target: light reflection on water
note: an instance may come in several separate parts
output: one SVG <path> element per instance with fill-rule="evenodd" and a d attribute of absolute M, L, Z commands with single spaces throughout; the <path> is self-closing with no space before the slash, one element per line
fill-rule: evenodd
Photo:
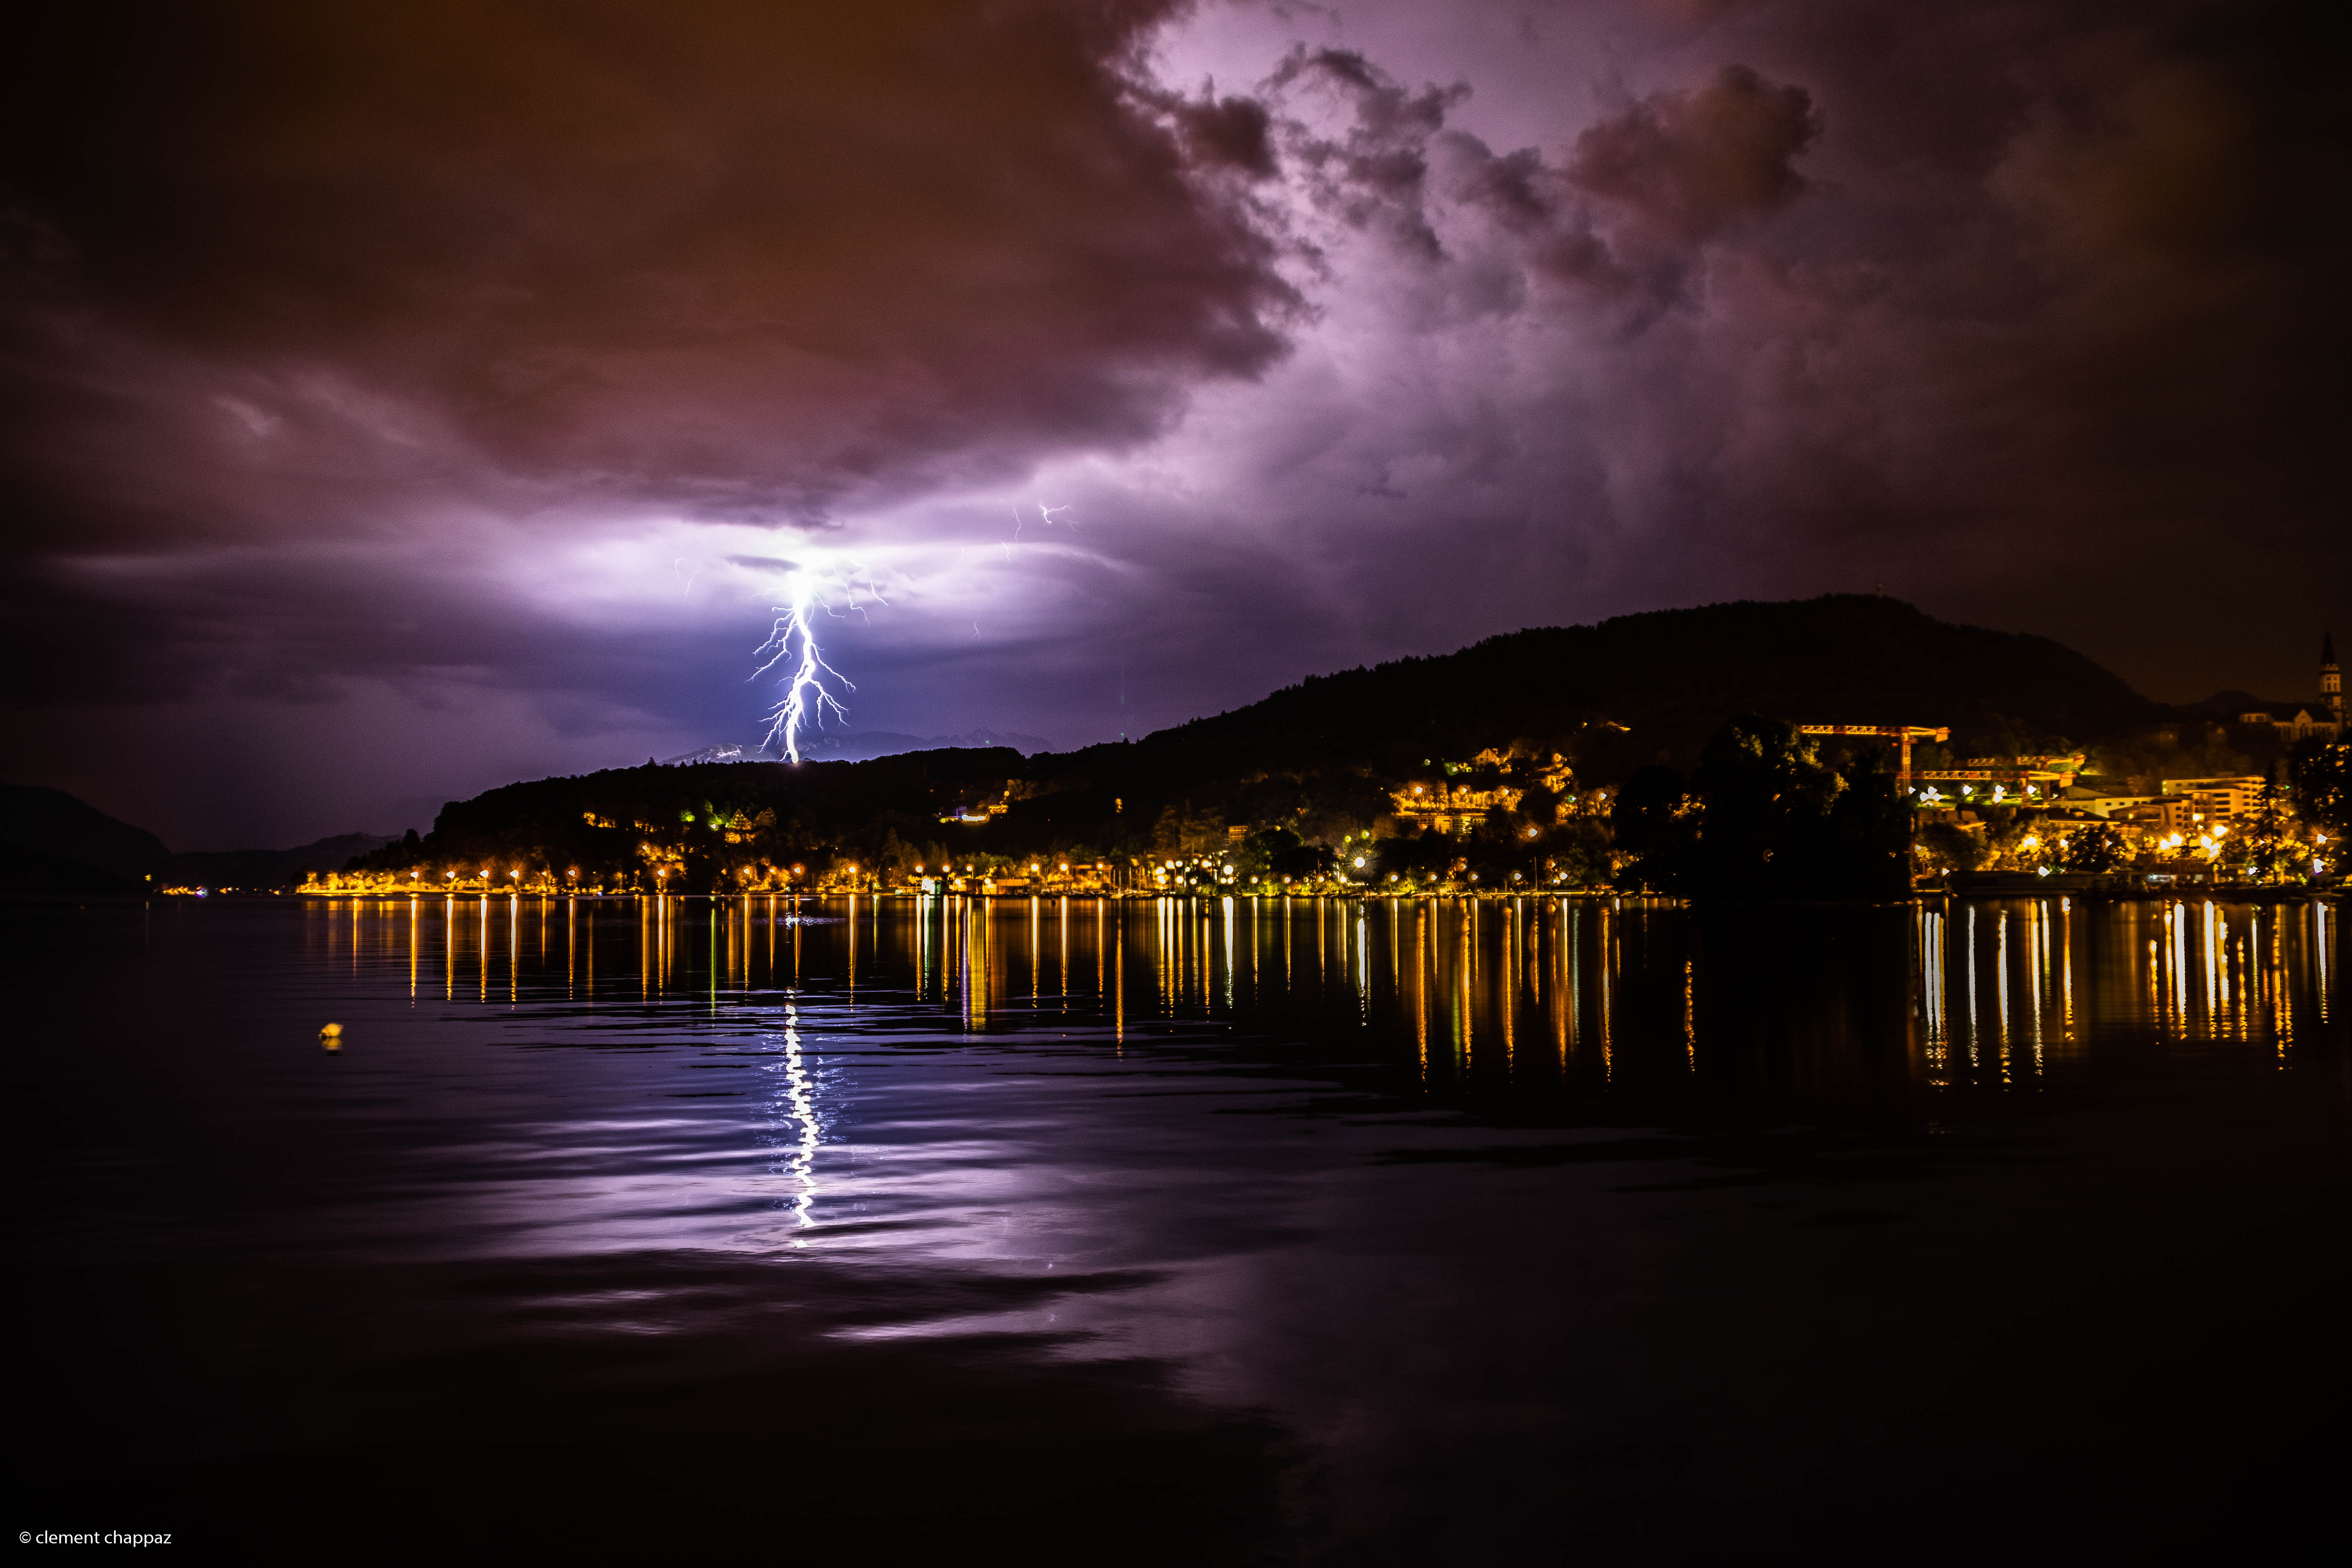
<path fill-rule="evenodd" d="M 583 1004 L 704 1002 L 709 1009 L 761 1004 L 815 982 L 847 1003 L 908 996 L 975 1034 L 1076 1010 L 1111 1028 L 1170 1020 L 1263 1021 L 1280 1015 L 1412 1044 L 1414 1061 L 1432 1079 L 1492 1066 L 1513 1078 L 1557 1073 L 1589 1058 L 1606 1083 L 1627 1030 L 1670 1035 L 1690 1073 L 1701 1072 L 1712 1016 L 1736 1031 L 1752 1021 L 1752 997 L 1726 994 L 1709 961 L 1734 939 L 1772 951 L 1780 968 L 1836 969 L 1835 961 L 1779 949 L 1793 930 L 1780 915 L 1703 916 L 1680 908 L 1579 900 L 1349 901 L 1332 900 L 800 900 L 770 896 L 746 899 L 347 900 L 310 908 L 310 942 L 356 974 L 364 962 L 402 967 L 412 999 L 436 972 L 442 1001 L 516 1002 L 553 993 Z M 1926 1084 L 2032 1081 L 2077 1042 L 2078 1028 L 2146 1024 L 2158 1039 L 2213 1038 L 2289 1050 L 2301 1032 L 2331 1025 L 2337 908 L 2324 900 L 2254 904 L 2191 900 L 2088 905 L 2059 897 L 1926 905 L 1914 911 L 1808 911 L 1800 947 L 1824 933 L 1880 973 L 1838 975 L 1820 998 L 1838 1018 L 1794 1020 L 1815 1030 L 1874 1026 L 1915 1037 Z M 1885 978 L 1890 932 L 1901 926 L 1909 976 L 1899 1018 L 1853 982 Z M 1725 974 L 1752 981 L 1757 952 L 1726 955 Z"/>
<path fill-rule="evenodd" d="M 1519 900 L 799 899 L 337 900 L 311 903 L 299 917 L 315 957 L 360 980 L 394 971 L 410 1003 L 504 1010 L 558 1033 L 623 1026 L 754 1061 L 768 1088 L 751 1139 L 764 1149 L 762 1204 L 799 1234 L 781 1238 L 727 1212 L 728 1246 L 804 1246 L 828 1224 L 868 1237 L 888 1218 L 909 1232 L 893 1244 L 967 1253 L 956 1217 L 1021 1201 L 1007 1175 L 1054 1161 L 983 1114 L 857 1148 L 841 1120 L 856 1059 L 913 1043 L 1103 1052 L 1124 1064 L 1139 1044 L 1218 1037 L 1284 1042 L 1271 1056 L 1291 1071 L 1390 1100 L 1559 1121 L 1670 1121 L 1698 1108 L 1752 1102 L 1807 1111 L 1864 1108 L 1932 1117 L 1942 1100 L 1978 1105 L 2092 1079 L 2098 1052 L 2114 1067 L 2190 1046 L 2290 1065 L 2300 1042 L 2336 1027 L 2336 905 L 2189 900 L 2092 905 L 2064 897 L 1928 904 L 1916 909 L 1706 913 L 1633 900 Z M 569 1193 L 562 1246 L 580 1245 L 579 1214 L 619 1202 L 635 1218 L 601 1215 L 607 1245 L 640 1244 L 709 1199 L 690 1190 L 709 1173 L 744 1174 L 722 1153 L 709 1172 Z M 726 1145 L 738 1131 L 721 1117 L 693 1123 Z"/>
<path fill-rule="evenodd" d="M 723 1342 L 727 1365 L 793 1343 L 812 1359 L 1019 1343 L 1004 1408 L 1030 1396 L 1035 1365 L 1161 1364 L 1184 1400 L 1272 1416 L 1322 1458 L 1333 1536 L 1366 1542 L 1465 1517 L 1444 1499 L 1473 1494 L 1533 1536 L 1552 1527 L 1556 1481 L 1729 1494 L 1776 1484 L 1941 1393 L 2010 1326 L 2162 1267 L 2185 1324 L 2216 1309 L 2189 1291 L 2231 1229 L 2284 1222 L 2347 1163 L 2339 908 L 2325 901 L 2086 903 L 2058 897 L 1873 909 L 1702 911 L 1630 900 L 462 900 L 155 906 L 18 930 L 0 950 L 38 964 L 26 993 L 56 1014 L 6 1065 L 37 1138 L 33 1262 L 137 1300 L 159 1258 L 189 1258 L 201 1283 L 275 1270 L 280 1340 L 309 1333 L 312 1296 L 414 1292 L 377 1340 L 327 1314 L 308 1357 L 342 1381 L 319 1408 L 370 1410 L 414 1324 L 430 1325 L 462 1409 L 481 1367 L 607 1333 L 677 1356 L 677 1389 L 712 1387 L 693 1345 Z M 207 1320 L 241 1327 L 263 1296 L 237 1294 Z M 244 1385 L 225 1373 L 196 1403 L 236 1409 Z M 1361 1560 L 1499 1562 L 1468 1549 Z M 604 1399 L 608 1367 L 563 1373 Z M 863 1408 L 863 1384 L 811 1430 Z"/>

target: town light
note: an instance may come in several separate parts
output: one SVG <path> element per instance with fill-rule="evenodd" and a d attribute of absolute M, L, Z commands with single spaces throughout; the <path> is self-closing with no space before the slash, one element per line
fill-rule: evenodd
<path fill-rule="evenodd" d="M 1366 858 L 1361 856 L 1354 857 L 1352 864 L 1357 868 L 1362 868 L 1366 863 Z"/>

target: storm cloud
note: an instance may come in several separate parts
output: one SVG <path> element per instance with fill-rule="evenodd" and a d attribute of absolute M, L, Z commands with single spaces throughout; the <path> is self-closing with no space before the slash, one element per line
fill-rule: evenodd
<path fill-rule="evenodd" d="M 1240 702 L 1309 670 L 1453 646 L 1497 630 L 1678 603 L 1883 586 L 1943 614 L 2065 637 L 2162 697 L 2239 684 L 2295 692 L 2350 561 L 2336 489 L 2351 168 L 2343 68 L 2311 8 L 2218 5 L 1457 5 L 889 4 L 852 8 L 485 3 L 60 6 L 16 36 L 0 200 L 0 469 L 16 777 L 76 788 L 188 846 L 404 826 L 436 799 L 520 773 L 628 762 L 754 731 L 763 695 L 742 680 L 782 583 L 821 576 L 857 723 L 929 733 L 989 725 L 1087 742 Z"/>

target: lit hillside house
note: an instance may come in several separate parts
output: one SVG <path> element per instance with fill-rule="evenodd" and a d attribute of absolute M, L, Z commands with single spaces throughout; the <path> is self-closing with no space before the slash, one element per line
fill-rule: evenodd
<path fill-rule="evenodd" d="M 2316 703 L 2302 705 L 2289 704 L 2253 708 L 2236 715 L 2236 722 L 2245 725 L 2268 724 L 2276 730 L 2284 744 L 2294 745 L 2312 737 L 2341 738 L 2346 732 L 2341 671 L 2334 653 L 2331 632 L 2324 635 L 2320 658 L 2319 699 Z"/>

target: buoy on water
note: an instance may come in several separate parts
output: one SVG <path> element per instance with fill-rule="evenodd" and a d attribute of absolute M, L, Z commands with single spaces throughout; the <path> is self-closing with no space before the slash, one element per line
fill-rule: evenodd
<path fill-rule="evenodd" d="M 339 1050 L 342 1026 L 337 1022 L 329 1022 L 322 1026 L 320 1032 L 320 1043 L 326 1051 L 334 1052 Z"/>

